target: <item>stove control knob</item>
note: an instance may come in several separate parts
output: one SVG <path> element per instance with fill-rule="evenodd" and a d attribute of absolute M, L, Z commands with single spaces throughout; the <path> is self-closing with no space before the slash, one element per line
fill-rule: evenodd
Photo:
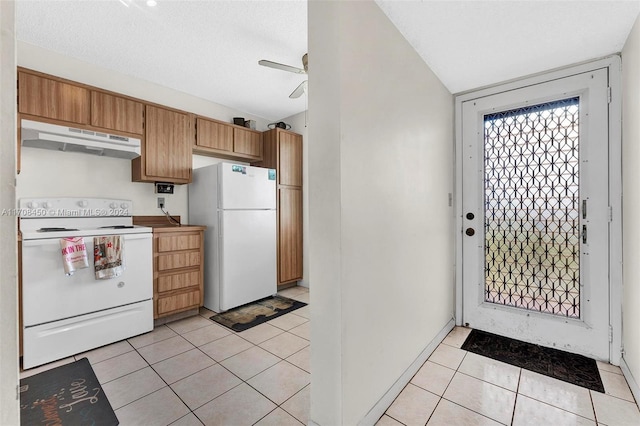
<path fill-rule="evenodd" d="M 126 203 L 121 203 L 120 207 L 125 210 L 127 210 L 129 207 L 130 206 Z"/>
<path fill-rule="evenodd" d="M 47 202 L 44 202 L 42 206 L 43 208 L 47 209 L 51 208 L 52 204 L 51 206 L 51 203 Z"/>
<path fill-rule="evenodd" d="M 79 202 L 78 200 L 78 205 L 83 208 L 88 206 L 88 201 L 84 200 L 80 200 Z"/>
<path fill-rule="evenodd" d="M 113 202 L 109 204 L 109 207 L 113 209 L 116 209 L 118 207 L 118 203 L 114 202 Z"/>
<path fill-rule="evenodd" d="M 38 203 L 34 201 L 32 201 L 27 204 L 28 208 L 34 209 L 38 207 Z"/>

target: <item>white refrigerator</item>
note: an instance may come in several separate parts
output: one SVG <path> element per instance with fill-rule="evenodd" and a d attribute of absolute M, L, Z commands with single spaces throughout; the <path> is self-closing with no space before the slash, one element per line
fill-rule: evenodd
<path fill-rule="evenodd" d="M 219 163 L 193 170 L 193 182 L 188 185 L 189 211 L 189 223 L 207 226 L 204 239 L 204 306 L 215 312 L 222 312 L 272 295 L 277 292 L 276 247 L 276 170 L 228 163 Z"/>

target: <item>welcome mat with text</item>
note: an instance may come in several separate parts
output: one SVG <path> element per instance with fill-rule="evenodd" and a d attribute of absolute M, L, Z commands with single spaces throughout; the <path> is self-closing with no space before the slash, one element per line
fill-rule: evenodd
<path fill-rule="evenodd" d="M 210 317 L 210 319 L 237 332 L 243 331 L 263 323 L 300 308 L 306 306 L 306 303 L 276 295 L 255 302 L 238 307 L 217 315 Z"/>
<path fill-rule="evenodd" d="M 478 330 L 473 329 L 463 344 L 462 349 L 538 373 L 599 392 L 604 393 L 604 387 L 595 360 L 584 356 L 528 343 Z"/>
<path fill-rule="evenodd" d="M 48 370 L 20 380 L 20 417 L 22 426 L 44 425 L 81 426 L 117 426 L 119 422 L 106 396 L 103 391 L 87 358 L 83 358 L 77 361 Z"/>

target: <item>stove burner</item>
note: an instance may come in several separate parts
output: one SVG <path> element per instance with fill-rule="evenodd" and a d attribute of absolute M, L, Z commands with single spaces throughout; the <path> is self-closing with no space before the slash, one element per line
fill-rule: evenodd
<path fill-rule="evenodd" d="M 112 226 L 105 226 L 99 227 L 102 229 L 123 229 L 134 228 L 134 226 L 132 225 L 116 225 Z"/>
<path fill-rule="evenodd" d="M 78 229 L 65 228 L 59 227 L 49 227 L 45 228 L 41 228 L 36 231 L 39 232 L 51 232 L 70 231 L 78 231 Z"/>

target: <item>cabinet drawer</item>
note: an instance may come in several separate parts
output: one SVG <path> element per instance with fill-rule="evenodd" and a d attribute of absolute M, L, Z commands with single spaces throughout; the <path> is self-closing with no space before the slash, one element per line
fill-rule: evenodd
<path fill-rule="evenodd" d="M 193 291 L 166 297 L 159 297 L 157 303 L 157 315 L 160 316 L 171 313 L 175 311 L 185 310 L 191 308 L 199 307 L 201 295 L 199 290 L 195 290 Z"/>
<path fill-rule="evenodd" d="M 174 235 L 158 237 L 157 248 L 158 253 L 170 252 L 183 250 L 198 249 L 201 247 L 200 233 L 195 234 Z"/>
<path fill-rule="evenodd" d="M 157 259 L 157 269 L 159 272 L 173 269 L 193 267 L 201 265 L 200 251 L 195 252 L 173 253 L 169 254 L 159 255 Z"/>
<path fill-rule="evenodd" d="M 158 276 L 157 281 L 157 291 L 160 293 L 190 287 L 200 287 L 200 271 L 192 271 L 190 272 Z"/>

